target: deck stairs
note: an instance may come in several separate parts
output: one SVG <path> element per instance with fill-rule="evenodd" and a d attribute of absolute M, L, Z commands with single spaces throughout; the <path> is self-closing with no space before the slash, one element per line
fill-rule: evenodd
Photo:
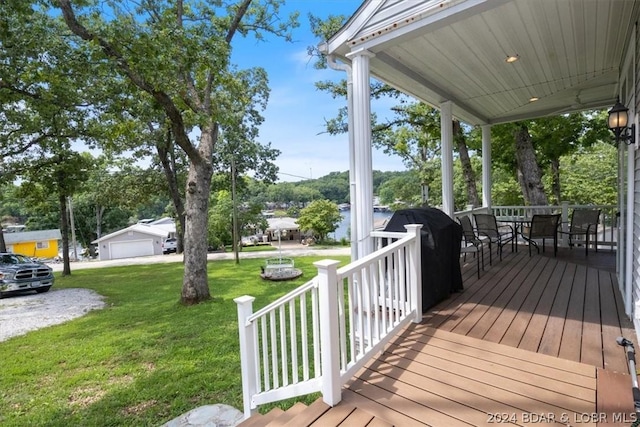
<path fill-rule="evenodd" d="M 292 407 L 285 411 L 279 408 L 275 408 L 265 414 L 255 414 L 238 425 L 238 427 L 285 427 L 328 426 L 347 425 L 351 427 L 365 426 L 370 427 L 389 427 L 393 425 L 375 416 L 364 410 L 342 402 L 334 407 L 330 407 L 319 398 L 312 404 L 308 406 L 300 402 L 296 403 Z"/>

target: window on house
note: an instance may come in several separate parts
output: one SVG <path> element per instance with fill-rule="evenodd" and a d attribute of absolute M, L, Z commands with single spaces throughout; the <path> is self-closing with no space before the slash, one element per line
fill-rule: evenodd
<path fill-rule="evenodd" d="M 49 247 L 49 242 L 47 241 L 43 241 L 39 242 L 36 242 L 36 248 L 39 249 L 48 249 Z"/>

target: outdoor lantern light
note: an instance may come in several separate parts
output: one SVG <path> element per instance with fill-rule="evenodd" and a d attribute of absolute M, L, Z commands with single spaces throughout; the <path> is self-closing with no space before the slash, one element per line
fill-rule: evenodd
<path fill-rule="evenodd" d="M 633 124 L 629 127 L 627 126 L 629 117 L 628 116 L 628 109 L 617 100 L 615 105 L 608 111 L 608 128 L 614 133 L 616 142 L 624 141 L 627 145 L 635 143 L 635 125 Z"/>

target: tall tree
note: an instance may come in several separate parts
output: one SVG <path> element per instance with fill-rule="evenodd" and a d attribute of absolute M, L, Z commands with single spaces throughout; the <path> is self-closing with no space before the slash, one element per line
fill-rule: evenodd
<path fill-rule="evenodd" d="M 481 202 L 478 193 L 476 182 L 476 176 L 469 154 L 469 149 L 467 144 L 466 137 L 461 124 L 458 120 L 453 120 L 453 134 L 455 143 L 459 156 L 467 197 L 467 202 L 475 207 L 481 206 Z"/>
<path fill-rule="evenodd" d="M 63 38 L 58 37 L 63 27 L 40 9 L 27 2 L 0 2 L 0 117 L 0 159 L 3 178 L 18 177 L 39 184 L 56 194 L 60 202 L 61 227 L 65 257 L 64 274 L 70 274 L 68 255 L 68 243 L 67 198 L 73 195 L 86 160 L 71 148 L 72 144 L 82 140 L 90 141 L 95 136 L 94 129 L 98 129 L 95 109 L 85 101 L 91 97 L 91 86 L 86 83 L 93 78 L 92 71 L 78 66 L 80 59 Z"/>
<path fill-rule="evenodd" d="M 543 206 L 548 204 L 548 200 L 544 188 L 542 180 L 542 172 L 538 164 L 527 124 L 522 122 L 515 125 L 514 134 L 518 179 L 526 204 L 534 206 Z"/>
<path fill-rule="evenodd" d="M 314 235 L 319 241 L 323 241 L 329 233 L 335 231 L 342 219 L 342 217 L 336 204 L 327 200 L 316 200 L 300 211 L 300 215 L 297 220 L 301 230 L 306 231 L 312 231 Z"/>
<path fill-rule="evenodd" d="M 210 298 L 207 276 L 207 229 L 209 198 L 213 168 L 212 161 L 221 128 L 236 125 L 237 111 L 244 111 L 243 124 L 248 127 L 256 127 L 262 119 L 258 110 L 264 107 L 267 97 L 266 77 L 263 70 L 236 71 L 229 63 L 232 41 L 238 35 L 270 33 L 289 38 L 288 29 L 296 23 L 293 17 L 288 21 L 278 21 L 279 0 L 259 2 L 248 0 L 228 3 L 225 8 L 218 4 L 183 0 L 172 2 L 143 2 L 133 5 L 126 1 L 112 1 L 109 9 L 104 9 L 101 2 L 93 1 L 82 2 L 85 7 L 73 6 L 70 0 L 55 0 L 68 27 L 87 52 L 88 65 L 108 61 L 112 68 L 112 77 L 124 79 L 159 106 L 167 116 L 175 143 L 184 151 L 189 160 L 186 188 L 185 210 L 184 251 L 185 269 L 181 297 L 183 304 L 194 304 Z M 194 144 L 189 138 L 188 129 L 192 125 L 199 129 L 199 142 Z"/>
<path fill-rule="evenodd" d="M 537 152 L 540 166 L 544 169 L 548 166 L 552 178 L 550 192 L 556 203 L 560 203 L 562 199 L 560 160 L 562 156 L 569 155 L 585 147 L 589 147 L 599 140 L 607 140 L 610 134 L 606 124 L 606 114 L 604 110 L 598 113 L 588 111 L 543 118 L 532 121 L 529 125 L 530 132 Z"/>

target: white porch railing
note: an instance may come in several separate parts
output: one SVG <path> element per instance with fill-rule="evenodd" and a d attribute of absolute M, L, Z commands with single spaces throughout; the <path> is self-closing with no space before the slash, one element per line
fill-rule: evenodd
<path fill-rule="evenodd" d="M 601 209 L 600 220 L 598 226 L 598 248 L 607 247 L 613 250 L 617 248 L 618 205 L 574 205 L 564 202 L 560 205 L 538 206 L 493 206 L 490 211 L 497 217 L 523 217 L 530 218 L 535 214 L 542 214 L 561 213 L 562 229 L 567 232 L 571 217 L 571 212 L 575 209 L 584 208 L 597 209 Z M 455 217 L 466 215 L 472 217 L 473 213 L 485 213 L 489 210 L 485 207 L 477 208 L 456 212 Z M 561 245 L 565 246 L 569 245 L 565 238 Z"/>
<path fill-rule="evenodd" d="M 406 225 L 407 233 L 373 232 L 376 252 L 338 269 L 338 261 L 324 260 L 314 264 L 318 269 L 318 276 L 292 292 L 254 313 L 252 308 L 253 296 L 243 296 L 236 299 L 238 311 L 244 407 L 245 418 L 249 417 L 259 405 L 319 391 L 325 402 L 333 406 L 341 400 L 341 387 L 407 323 L 420 321 L 422 317 L 420 225 Z"/>

